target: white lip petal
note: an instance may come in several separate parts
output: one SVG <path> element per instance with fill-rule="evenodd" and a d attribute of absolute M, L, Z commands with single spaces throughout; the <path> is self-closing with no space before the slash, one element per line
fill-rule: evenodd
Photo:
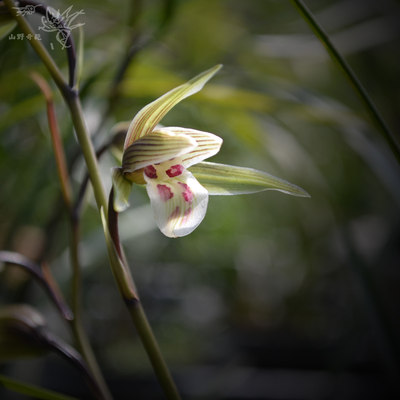
<path fill-rule="evenodd" d="M 162 233 L 168 237 L 181 237 L 190 234 L 202 221 L 206 213 L 208 202 L 208 192 L 194 177 L 191 173 L 185 170 L 183 173 L 176 177 L 164 180 L 154 179 L 145 176 L 147 184 L 146 188 L 150 199 L 156 222 Z"/>

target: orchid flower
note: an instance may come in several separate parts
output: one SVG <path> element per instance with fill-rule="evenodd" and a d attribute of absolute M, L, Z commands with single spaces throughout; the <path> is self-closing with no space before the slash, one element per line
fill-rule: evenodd
<path fill-rule="evenodd" d="M 266 190 L 276 190 L 296 196 L 309 197 L 308 193 L 299 187 L 276 177 L 253 169 L 213 163 L 202 161 L 218 153 L 222 144 L 222 139 L 214 134 L 187 128 L 175 127 L 162 127 L 158 125 L 161 120 L 172 107 L 185 98 L 201 90 L 206 82 L 218 72 L 222 65 L 218 65 L 197 76 L 188 82 L 168 92 L 139 111 L 130 124 L 126 134 L 122 158 L 122 167 L 113 169 L 114 206 L 115 212 L 122 212 L 129 206 L 128 199 L 131 189 L 132 183 L 145 184 L 158 227 L 165 236 L 178 237 L 188 235 L 200 224 L 206 213 L 209 195 L 228 195 L 250 193 Z"/>

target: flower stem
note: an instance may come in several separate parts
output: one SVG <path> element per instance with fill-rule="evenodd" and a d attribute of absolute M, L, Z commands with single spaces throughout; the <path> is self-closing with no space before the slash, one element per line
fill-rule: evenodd
<path fill-rule="evenodd" d="M 372 100 L 352 69 L 333 44 L 328 35 L 318 23 L 310 11 L 302 0 L 291 0 L 291 2 L 311 28 L 315 34 L 325 47 L 332 59 L 337 62 L 348 79 L 366 108 L 369 113 L 372 120 L 379 129 L 384 138 L 391 149 L 398 162 L 400 163 L 400 147 L 394 136 L 381 116 Z"/>
<path fill-rule="evenodd" d="M 116 277 L 120 293 L 127 306 L 133 322 L 135 325 L 143 345 L 153 366 L 154 371 L 167 398 L 171 400 L 179 400 L 180 397 L 160 350 L 151 328 L 148 322 L 141 304 L 136 297 L 128 296 L 131 292 L 134 286 L 133 278 L 128 267 L 121 269 L 119 263 L 114 263 L 113 267 L 114 276 Z M 75 128 L 86 162 L 97 204 L 99 209 L 103 209 L 106 217 L 108 214 L 108 206 L 105 197 L 104 189 L 101 180 L 96 157 L 89 135 L 87 131 L 79 98 L 74 91 L 72 96 L 68 96 L 67 100 Z"/>
<path fill-rule="evenodd" d="M 109 210 L 108 221 L 104 221 L 107 245 L 110 249 L 109 253 L 114 275 L 120 290 L 120 292 L 127 307 L 132 320 L 136 327 L 139 336 L 146 351 L 152 365 L 155 373 L 167 399 L 172 400 L 180 400 L 180 396 L 154 335 L 143 308 L 133 281 L 129 273 L 129 269 L 124 252 L 119 239 L 118 224 L 118 213 L 113 209 L 114 194 L 114 190 L 111 188 L 109 199 Z"/>
<path fill-rule="evenodd" d="M 108 214 L 108 206 L 106 197 L 100 174 L 96 156 L 86 125 L 78 92 L 69 86 L 54 61 L 40 41 L 33 39 L 30 43 L 47 68 L 64 98 L 68 106 L 79 143 L 86 163 L 94 194 L 99 211 L 103 209 L 106 219 Z M 180 397 L 164 360 L 140 302 L 135 298 L 132 302 L 132 298 L 128 298 L 120 291 L 122 296 L 126 303 L 133 322 L 136 326 L 140 338 L 146 350 L 152 364 L 156 375 L 162 387 L 167 398 L 171 400 L 179 400 Z M 4 0 L 10 12 L 16 20 L 24 33 L 34 35 L 34 32 L 26 20 L 16 12 L 14 0 Z M 119 271 L 118 277 L 124 282 L 117 282 L 120 289 L 121 285 L 129 288 L 133 281 L 128 267 L 122 271 Z M 74 290 L 80 290 L 76 281 Z M 72 248 L 77 250 L 77 243 Z M 115 256 L 110 253 L 110 260 Z M 81 335 L 79 328 L 76 334 Z M 73 240 L 77 240 L 78 236 L 74 236 Z"/>
<path fill-rule="evenodd" d="M 135 301 L 133 302 L 126 302 L 130 315 L 136 327 L 139 336 L 150 360 L 161 386 L 162 386 L 167 399 L 172 400 L 180 400 L 181 398 L 162 356 L 160 350 L 140 301 Z"/>
<path fill-rule="evenodd" d="M 84 118 L 83 112 L 78 94 L 76 91 L 71 89 L 66 97 L 66 101 L 70 111 L 75 130 L 87 167 L 98 209 L 103 208 L 107 215 L 107 201 L 106 196 L 102 182 L 95 151 L 88 132 Z"/>

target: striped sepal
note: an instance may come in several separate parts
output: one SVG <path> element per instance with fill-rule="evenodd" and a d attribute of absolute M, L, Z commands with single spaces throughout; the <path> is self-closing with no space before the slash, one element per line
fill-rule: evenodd
<path fill-rule="evenodd" d="M 301 197 L 311 197 L 308 193 L 298 186 L 264 172 L 253 169 L 228 165 L 206 162 L 202 162 L 190 168 L 190 170 L 196 178 L 208 191 L 210 195 L 227 195 L 248 194 L 268 190 L 276 190 L 288 194 Z"/>
<path fill-rule="evenodd" d="M 124 149 L 128 148 L 133 142 L 150 133 L 171 108 L 175 106 L 179 102 L 185 98 L 201 90 L 207 81 L 212 78 L 215 73 L 223 66 L 218 65 L 200 74 L 188 82 L 170 91 L 146 106 L 136 114 L 129 127 L 125 141 Z"/>

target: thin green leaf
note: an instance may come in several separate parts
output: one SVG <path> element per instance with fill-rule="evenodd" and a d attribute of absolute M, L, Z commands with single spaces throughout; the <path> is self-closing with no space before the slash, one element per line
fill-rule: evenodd
<path fill-rule="evenodd" d="M 367 91 L 355 73 L 345 59 L 337 49 L 326 32 L 319 24 L 314 16 L 302 0 L 290 0 L 300 14 L 309 25 L 317 37 L 322 43 L 333 60 L 338 63 L 343 72 L 348 79 L 365 106 L 375 124 L 379 128 L 382 135 L 390 147 L 398 162 L 400 163 L 400 145 L 396 138 L 379 112 Z"/>
<path fill-rule="evenodd" d="M 77 398 L 65 395 L 49 390 L 45 389 L 25 383 L 0 375 L 0 385 L 9 390 L 14 392 L 32 397 L 37 399 L 48 400 L 78 400 Z"/>
<path fill-rule="evenodd" d="M 267 173 L 250 168 L 239 167 L 235 166 L 207 162 L 203 162 L 188 168 L 202 185 L 208 190 L 210 195 L 227 195 L 248 194 L 268 190 L 276 190 L 288 194 L 301 197 L 311 197 L 308 193 L 301 188 L 282 179 L 273 176 Z"/>
<path fill-rule="evenodd" d="M 223 65 L 217 65 L 212 68 L 198 75 L 186 83 L 173 89 L 146 106 L 141 110 L 137 114 L 132 121 L 127 134 L 124 146 L 125 149 L 131 145 L 136 140 L 150 133 L 171 108 L 172 108 L 179 102 L 189 96 L 196 93 L 201 90 L 207 81 L 211 79 L 220 69 Z"/>

